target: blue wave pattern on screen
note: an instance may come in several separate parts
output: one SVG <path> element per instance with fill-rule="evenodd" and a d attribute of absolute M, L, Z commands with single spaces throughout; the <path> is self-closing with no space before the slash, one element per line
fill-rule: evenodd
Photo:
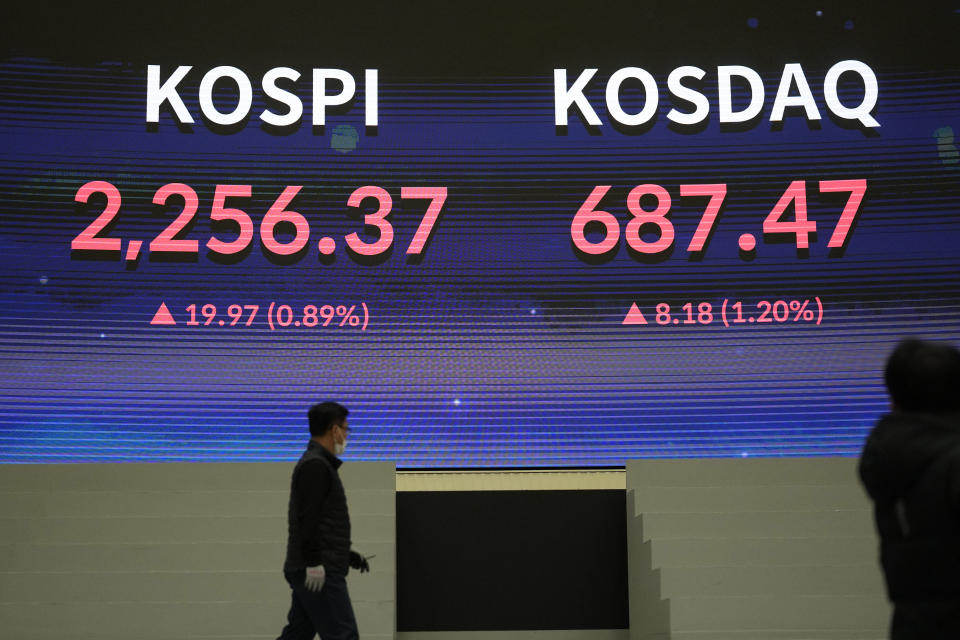
<path fill-rule="evenodd" d="M 554 128 L 551 77 L 486 77 L 453 83 L 422 78 L 381 78 L 378 131 L 364 129 L 362 96 L 351 111 L 330 117 L 323 131 L 304 124 L 279 134 L 263 130 L 254 116 L 241 131 L 214 131 L 198 118 L 197 73 L 180 90 L 197 123 L 182 131 L 165 112 L 156 128 L 144 124 L 145 68 L 122 63 L 66 67 L 45 60 L 15 59 L 0 64 L 0 122 L 3 225 L 0 235 L 0 462 L 45 462 L 290 460 L 306 438 L 306 407 L 333 398 L 352 408 L 349 459 L 396 460 L 400 467 L 608 466 L 638 457 L 851 455 L 887 405 L 880 374 L 886 354 L 902 336 L 960 340 L 960 168 L 950 151 L 950 131 L 960 131 L 960 75 L 953 71 L 878 70 L 877 133 L 789 115 L 781 128 L 766 121 L 780 76 L 763 75 L 768 99 L 760 122 L 739 131 L 722 130 L 715 118 L 695 133 L 674 131 L 664 116 L 673 105 L 662 99 L 655 124 L 636 136 L 607 127 L 593 135 L 574 117 L 565 132 Z M 177 216 L 179 204 L 161 212 L 151 204 L 155 191 L 169 182 L 185 182 L 199 195 L 198 215 L 183 237 L 199 240 L 197 260 L 182 262 L 71 257 L 70 242 L 102 211 L 102 199 L 85 209 L 73 201 L 80 186 L 94 179 L 112 183 L 123 197 L 116 223 L 105 236 L 148 243 Z M 628 192 L 639 184 L 661 184 L 671 195 L 674 250 L 651 261 L 624 247 Z M 257 229 L 250 254 L 228 265 L 210 260 L 203 245 L 213 235 L 230 241 L 235 230 L 211 230 L 210 210 L 216 184 L 251 184 L 252 198 L 228 201 L 250 213 Z M 345 253 L 344 238 L 355 231 L 367 242 L 362 213 L 348 214 L 347 199 L 364 184 L 382 187 L 393 196 L 394 248 L 370 265 Z M 264 214 L 288 184 L 304 186 L 289 207 L 310 221 L 309 251 L 291 264 L 278 264 L 263 253 L 258 231 Z M 620 248 L 604 262 L 579 257 L 571 242 L 571 220 L 596 185 L 612 185 L 600 208 L 615 215 L 621 227 Z M 805 179 L 809 216 L 819 227 L 805 256 L 791 238 L 779 244 L 763 239 L 762 222 L 791 182 Z M 867 195 L 844 250 L 831 254 L 826 247 L 847 195 L 819 193 L 819 180 L 866 179 Z M 421 261 L 404 256 L 427 201 L 401 201 L 400 188 L 447 186 L 449 195 Z M 686 251 L 708 198 L 681 198 L 680 184 L 726 183 L 727 198 L 702 257 Z M 269 303 L 289 305 L 299 319 L 307 305 L 341 307 L 328 327 L 268 327 L 263 320 Z M 726 299 L 757 315 L 757 302 L 783 300 L 788 320 L 726 326 L 717 319 Z M 229 326 L 229 306 L 258 305 L 253 326 Z M 710 305 L 712 322 L 683 324 L 685 303 Z M 323 236 L 337 241 L 333 260 L 319 260 L 316 242 Z M 738 239 L 747 232 L 757 238 L 756 256 L 740 256 Z M 150 325 L 161 302 L 169 308 L 177 326 Z M 366 331 L 350 324 L 346 308 L 369 312 Z M 649 324 L 621 324 L 635 302 Z M 601 113 L 604 78 L 587 95 Z M 807 77 L 822 107 L 822 72 Z M 218 307 L 212 326 L 202 326 L 204 304 Z M 670 323 L 657 323 L 657 304 L 670 304 Z M 856 102 L 856 88 L 843 88 L 840 100 Z M 623 109 L 635 113 L 642 105 L 626 97 Z M 187 326 L 191 304 L 201 326 Z M 314 106 L 303 89 L 305 119 Z M 265 108 L 255 92 L 252 115 Z M 702 91 L 717 95 L 708 76 Z"/>

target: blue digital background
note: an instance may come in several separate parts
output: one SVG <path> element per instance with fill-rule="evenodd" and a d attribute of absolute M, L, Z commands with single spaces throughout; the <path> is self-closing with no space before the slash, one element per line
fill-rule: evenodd
<path fill-rule="evenodd" d="M 146 65 L 126 60 L 80 61 L 10 55 L 0 63 L 0 205 L 0 462 L 215 461 L 293 460 L 306 440 L 306 407 L 333 398 L 351 407 L 350 459 L 393 460 L 407 468 L 616 466 L 637 457 L 854 455 L 887 403 L 880 376 L 885 356 L 902 336 L 960 341 L 960 169 L 949 132 L 960 131 L 960 69 L 955 60 L 873 63 L 869 49 L 859 52 L 879 76 L 878 130 L 869 133 L 828 119 L 821 86 L 829 64 L 804 64 L 824 119 L 816 126 L 792 109 L 781 128 L 767 121 L 783 63 L 806 60 L 784 55 L 762 71 L 767 98 L 761 120 L 739 130 L 722 129 L 716 121 L 715 66 L 730 60 L 685 60 L 649 69 L 660 82 L 660 106 L 655 124 L 632 136 L 607 125 L 596 133 L 572 118 L 566 132 L 554 128 L 552 66 L 540 73 L 472 72 L 457 77 L 380 72 L 380 125 L 374 133 L 363 127 L 363 96 L 320 131 L 310 126 L 309 57 L 281 61 L 303 72 L 304 124 L 281 134 L 264 130 L 254 115 L 241 131 L 216 131 L 201 121 L 195 90 L 206 67 L 196 66 L 180 92 L 197 123 L 183 131 L 165 111 L 157 128 L 145 124 Z M 110 237 L 149 242 L 174 216 L 151 207 L 153 193 L 167 182 L 185 182 L 198 192 L 201 209 L 186 236 L 201 241 L 196 262 L 72 257 L 69 243 L 102 209 L 75 205 L 76 189 L 93 179 L 118 186 L 124 200 Z M 595 184 L 613 185 L 602 206 L 627 226 L 626 193 L 642 183 L 660 184 L 673 196 L 674 251 L 660 261 L 639 261 L 622 246 L 611 259 L 595 264 L 578 256 L 571 244 L 569 223 Z M 251 184 L 254 197 L 241 205 L 257 223 L 286 185 L 304 185 L 291 207 L 308 217 L 311 251 L 293 264 L 275 264 L 262 253 L 257 235 L 250 255 L 233 264 L 217 264 L 204 254 L 216 184 Z M 723 300 L 814 300 L 823 300 L 823 323 L 658 326 L 655 305 L 709 302 L 717 315 Z M 345 253 L 343 237 L 364 227 L 345 205 L 352 190 L 365 184 L 383 187 L 393 195 L 394 250 L 382 261 L 366 265 Z M 808 254 L 762 239 L 762 221 L 793 180 L 807 180 L 808 216 L 819 224 Z M 702 90 L 711 100 L 711 121 L 694 133 L 668 127 L 666 76 L 673 67 L 695 62 L 708 71 Z M 272 331 L 261 322 L 268 304 L 369 306 L 369 327 L 288 328 Z M 400 202 L 402 186 L 446 186 L 450 194 L 422 261 L 409 261 L 404 254 L 426 202 Z M 866 178 L 868 194 L 844 252 L 830 254 L 826 245 L 847 196 L 818 194 L 817 181 Z M 704 256 L 693 260 L 686 251 L 707 198 L 679 198 L 680 184 L 727 183 L 727 200 Z M 260 304 L 255 327 L 186 327 L 186 306 L 213 303 L 223 314 L 229 304 Z M 611 71 L 637 62 L 629 57 L 605 63 L 588 96 L 606 123 L 602 88 Z M 338 240 L 333 262 L 320 261 L 315 244 L 322 235 Z M 736 240 L 746 231 L 758 237 L 756 257 L 741 257 Z M 159 303 L 166 302 L 179 325 L 150 326 Z M 621 325 L 634 301 L 651 322 L 645 326 Z M 841 100 L 858 101 L 858 88 L 843 85 Z M 638 96 L 624 99 L 626 111 L 639 110 Z M 253 74 L 256 115 L 264 106 Z M 362 65 L 346 65 L 362 87 Z"/>

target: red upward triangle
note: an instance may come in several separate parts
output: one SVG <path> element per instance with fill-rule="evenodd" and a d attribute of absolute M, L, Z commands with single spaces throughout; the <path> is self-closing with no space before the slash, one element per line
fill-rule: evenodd
<path fill-rule="evenodd" d="M 176 323 L 164 301 L 162 302 L 150 323 L 152 325 L 176 325 Z"/>
<path fill-rule="evenodd" d="M 648 322 L 636 304 L 637 303 L 632 303 L 631 307 L 624 319 L 622 323 L 624 325 L 646 325 Z"/>

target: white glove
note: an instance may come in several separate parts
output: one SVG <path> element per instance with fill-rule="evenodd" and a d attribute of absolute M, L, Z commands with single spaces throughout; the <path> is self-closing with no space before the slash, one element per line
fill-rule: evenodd
<path fill-rule="evenodd" d="M 322 564 L 317 566 L 306 568 L 305 586 L 309 591 L 319 592 L 322 588 L 325 581 L 325 570 Z"/>

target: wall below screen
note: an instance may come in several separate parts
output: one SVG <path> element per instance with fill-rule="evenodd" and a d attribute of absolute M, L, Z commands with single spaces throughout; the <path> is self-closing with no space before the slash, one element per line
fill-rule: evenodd
<path fill-rule="evenodd" d="M 456 481 L 437 476 L 415 479 L 421 490 L 396 492 L 397 484 L 412 484 L 387 463 L 346 463 L 342 469 L 352 516 L 355 549 L 375 556 L 371 573 L 347 578 L 364 640 L 743 640 L 881 640 L 891 617 L 877 560 L 877 544 L 868 501 L 858 483 L 853 458 L 633 460 L 624 472 L 553 474 L 532 473 L 464 474 Z M 0 640 L 121 640 L 263 639 L 276 637 L 285 621 L 290 593 L 282 577 L 290 464 L 187 464 L 0 465 Z M 472 491 L 436 489 L 472 486 Z"/>
<path fill-rule="evenodd" d="M 282 576 L 287 531 L 286 516 L 292 464 L 237 464 L 156 464 L 0 465 L 0 638 L 12 640 L 67 638 L 74 640 L 187 640 L 195 638 L 275 638 L 285 623 L 291 593 Z M 367 555 L 376 554 L 370 573 L 347 578 L 364 639 L 395 638 L 395 471 L 392 463 L 348 463 L 341 468 L 351 513 L 354 548 Z"/>

